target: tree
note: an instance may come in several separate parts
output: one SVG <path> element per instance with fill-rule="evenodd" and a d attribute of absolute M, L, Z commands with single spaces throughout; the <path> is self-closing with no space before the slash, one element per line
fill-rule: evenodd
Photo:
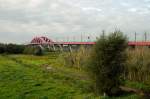
<path fill-rule="evenodd" d="M 125 51 L 127 47 L 127 40 L 126 38 L 121 31 L 116 31 L 107 36 L 103 35 L 97 40 L 96 45 L 95 45 L 91 54 L 91 56 L 89 68 L 90 72 L 92 75 L 92 79 L 94 80 L 96 93 L 101 94 L 105 93 L 105 94 L 109 95 L 109 96 L 118 94 L 119 88 L 119 87 L 121 84 L 121 74 L 123 73 L 125 65 L 126 58 L 126 54 Z"/>

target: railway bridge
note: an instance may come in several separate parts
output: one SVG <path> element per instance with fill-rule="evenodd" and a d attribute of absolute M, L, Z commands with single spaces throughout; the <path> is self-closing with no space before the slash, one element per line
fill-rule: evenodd
<path fill-rule="evenodd" d="M 94 45 L 95 44 L 97 43 L 95 42 L 56 42 L 52 40 L 47 37 L 41 36 L 43 37 L 37 37 L 33 38 L 31 42 L 28 44 L 34 46 L 40 46 L 43 50 L 46 46 L 49 50 L 58 51 L 56 50 L 67 51 L 67 50 L 72 51 L 73 49 L 77 49 L 81 46 L 85 46 L 84 47 L 88 48 Z M 139 42 L 141 41 L 136 42 L 130 41 L 129 43 L 128 41 L 128 46 L 134 47 L 137 46 L 146 46 L 150 47 L 150 42 Z"/>

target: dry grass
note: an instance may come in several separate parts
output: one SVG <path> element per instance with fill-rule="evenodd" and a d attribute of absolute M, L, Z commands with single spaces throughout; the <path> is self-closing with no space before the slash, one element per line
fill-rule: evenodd
<path fill-rule="evenodd" d="M 130 80 L 135 81 L 144 82 L 146 83 L 150 81 L 150 49 L 145 47 L 137 47 L 139 48 L 132 49 L 128 49 L 127 53 L 128 53 L 127 68 L 128 74 L 127 78 Z"/>

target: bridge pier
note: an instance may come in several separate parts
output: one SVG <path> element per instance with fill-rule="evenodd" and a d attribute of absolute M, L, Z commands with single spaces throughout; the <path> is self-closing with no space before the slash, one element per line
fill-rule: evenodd
<path fill-rule="evenodd" d="M 70 44 L 69 47 L 69 51 L 72 52 L 72 48 Z"/>
<path fill-rule="evenodd" d="M 60 49 L 63 53 L 63 46 L 60 44 L 59 45 Z"/>
<path fill-rule="evenodd" d="M 44 49 L 45 48 L 41 45 L 38 45 L 43 51 Z"/>
<path fill-rule="evenodd" d="M 54 51 L 56 51 L 55 45 L 53 44 L 52 46 Z"/>

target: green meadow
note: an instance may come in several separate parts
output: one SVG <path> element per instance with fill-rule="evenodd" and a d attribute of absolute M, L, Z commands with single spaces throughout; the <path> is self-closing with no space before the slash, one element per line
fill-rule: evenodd
<path fill-rule="evenodd" d="M 60 61 L 59 54 L 60 53 L 50 53 L 48 54 L 43 56 L 23 55 L 0 55 L 0 99 L 112 99 L 112 97 L 104 97 L 96 96 L 93 92 L 91 86 L 91 81 L 88 77 L 86 72 L 78 69 L 65 66 L 64 67 Z M 140 97 L 134 94 L 126 94 L 128 95 L 118 97 L 114 97 L 114 99 L 127 99 L 125 98 L 133 99 L 137 99 Z"/>

